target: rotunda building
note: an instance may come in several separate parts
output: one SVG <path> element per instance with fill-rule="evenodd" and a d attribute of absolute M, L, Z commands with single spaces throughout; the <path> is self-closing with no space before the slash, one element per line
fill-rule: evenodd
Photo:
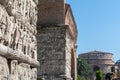
<path fill-rule="evenodd" d="M 85 53 L 78 55 L 81 57 L 87 60 L 88 64 L 89 64 L 91 69 L 93 73 L 98 69 L 101 69 L 103 74 L 111 73 L 111 69 L 114 64 L 114 58 L 112 53 L 97 51 L 93 51 Z"/>

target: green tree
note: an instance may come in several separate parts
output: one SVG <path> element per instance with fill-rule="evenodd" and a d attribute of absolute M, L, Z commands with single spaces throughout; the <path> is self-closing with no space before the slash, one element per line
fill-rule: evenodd
<path fill-rule="evenodd" d="M 103 71 L 100 70 L 96 71 L 96 80 L 102 80 L 102 72 Z"/>
<path fill-rule="evenodd" d="M 88 62 L 83 58 L 82 57 L 78 57 L 77 60 L 77 65 L 78 75 L 80 75 L 80 76 L 85 78 L 86 79 L 87 79 L 91 70 L 90 69 Z"/>
<path fill-rule="evenodd" d="M 77 75 L 77 80 L 81 80 L 81 79 L 80 75 Z"/>

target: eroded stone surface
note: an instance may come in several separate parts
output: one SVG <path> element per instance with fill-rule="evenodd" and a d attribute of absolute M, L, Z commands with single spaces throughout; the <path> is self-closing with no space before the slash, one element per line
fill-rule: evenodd
<path fill-rule="evenodd" d="M 0 0 L 0 80 L 36 80 L 37 78 L 37 71 L 34 65 L 37 62 L 38 65 L 37 58 L 37 49 L 36 36 L 35 38 L 36 32 L 37 12 L 37 8 L 38 0 Z"/>
<path fill-rule="evenodd" d="M 0 43 L 2 43 L 4 45 L 8 46 L 13 49 L 16 50 L 21 51 L 26 55 L 28 55 L 33 58 L 36 59 L 36 44 L 37 46 L 36 41 L 35 35 L 36 33 L 36 28 L 33 28 L 36 26 L 33 26 L 29 23 L 31 22 L 23 23 L 17 19 L 13 16 L 9 16 L 6 11 L 4 7 L 5 6 L 0 5 L 0 10 L 1 14 L 0 21 L 1 19 L 0 24 L 1 28 L 0 29 Z"/>
<path fill-rule="evenodd" d="M 9 72 L 9 68 L 7 63 L 8 63 L 7 59 L 3 57 L 0 56 L 0 79 L 3 80 L 7 80 L 8 78 Z"/>
<path fill-rule="evenodd" d="M 72 62 L 71 64 L 71 53 L 73 41 L 71 36 L 67 25 L 63 25 L 59 26 L 55 25 L 54 26 L 50 25 L 51 26 L 41 26 L 43 27 L 38 30 L 37 38 L 39 46 L 38 44 L 38 59 L 41 65 L 38 69 L 38 77 L 43 78 L 41 77 L 45 76 L 45 80 L 72 80 L 71 71 L 72 67 L 71 69 Z"/>

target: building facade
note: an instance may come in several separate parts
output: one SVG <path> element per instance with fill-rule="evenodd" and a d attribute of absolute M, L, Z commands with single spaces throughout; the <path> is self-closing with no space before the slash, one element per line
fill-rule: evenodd
<path fill-rule="evenodd" d="M 47 80 L 76 80 L 77 75 L 76 56 L 76 44 L 77 34 L 77 30 L 73 15 L 71 10 L 70 5 L 66 4 L 65 5 L 65 0 L 39 0 L 40 2 L 38 6 L 38 11 L 39 9 L 38 16 L 37 31 L 38 31 L 37 35 L 38 53 L 38 59 L 40 63 L 40 67 L 38 69 L 38 78 L 44 79 Z"/>
<path fill-rule="evenodd" d="M 90 51 L 92 52 L 83 53 L 79 55 L 81 57 L 87 60 L 88 64 L 89 64 L 93 74 L 94 76 L 94 72 L 95 72 L 97 68 L 101 69 L 103 74 L 105 75 L 105 74 L 113 72 L 111 70 L 112 66 L 114 66 L 114 61 L 113 54 L 112 53 L 97 51 Z"/>

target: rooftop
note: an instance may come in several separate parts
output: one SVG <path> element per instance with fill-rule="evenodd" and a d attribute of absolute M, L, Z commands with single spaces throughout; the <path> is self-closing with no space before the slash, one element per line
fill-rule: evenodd
<path fill-rule="evenodd" d="M 87 53 L 82 53 L 79 55 L 86 54 L 112 54 L 113 56 L 113 53 L 106 52 L 94 50 L 95 51 L 85 52 Z"/>

